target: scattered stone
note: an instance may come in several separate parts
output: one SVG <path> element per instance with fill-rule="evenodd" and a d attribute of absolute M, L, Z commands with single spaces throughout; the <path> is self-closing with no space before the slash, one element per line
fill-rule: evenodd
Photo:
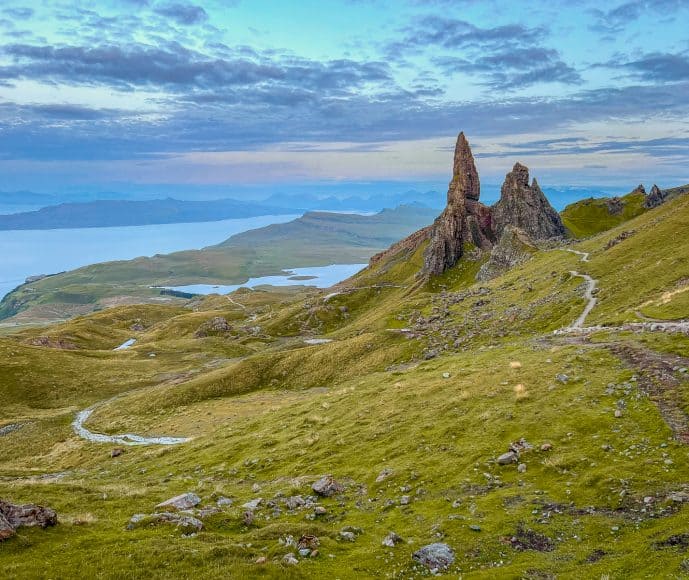
<path fill-rule="evenodd" d="M 556 375 L 556 378 L 560 383 L 565 384 L 569 381 L 569 376 L 561 373 Z"/>
<path fill-rule="evenodd" d="M 519 458 L 518 453 L 513 451 L 509 451 L 497 457 L 496 462 L 500 465 L 508 465 L 517 462 Z"/>
<path fill-rule="evenodd" d="M 310 551 L 316 549 L 320 544 L 319 538 L 313 535 L 307 534 L 301 536 L 297 543 L 298 550 L 307 549 Z"/>
<path fill-rule="evenodd" d="M 178 510 L 187 510 L 195 507 L 201 502 L 201 498 L 195 494 L 189 492 L 174 497 L 155 506 L 158 509 L 168 510 L 172 508 Z"/>
<path fill-rule="evenodd" d="M 454 562 L 455 558 L 454 552 L 446 543 L 434 543 L 423 547 L 414 553 L 412 557 L 413 559 L 431 570 L 445 570 Z"/>
<path fill-rule="evenodd" d="M 314 509 L 314 514 L 317 516 L 322 516 L 327 514 L 327 510 L 325 507 L 321 506 L 316 506 Z"/>
<path fill-rule="evenodd" d="M 119 447 L 111 450 L 110 456 L 111 458 L 115 458 L 120 456 L 124 453 L 124 449 Z"/>
<path fill-rule="evenodd" d="M 256 498 L 254 499 L 249 501 L 243 504 L 242 507 L 249 510 L 253 511 L 259 508 L 259 507 L 263 502 L 263 498 Z"/>
<path fill-rule="evenodd" d="M 617 418 L 622 418 L 623 414 L 622 410 L 618 409 L 617 408 L 614 412 L 614 417 Z"/>
<path fill-rule="evenodd" d="M 293 496 L 286 498 L 283 500 L 288 510 L 292 511 L 304 506 L 306 503 L 303 497 L 299 495 Z"/>
<path fill-rule="evenodd" d="M 332 475 L 327 475 L 315 482 L 312 486 L 313 491 L 318 495 L 325 497 L 330 497 L 345 490 L 344 486 L 336 480 L 334 479 Z"/>
<path fill-rule="evenodd" d="M 392 531 L 382 540 L 382 545 L 388 547 L 394 547 L 398 544 L 403 542 L 403 539 L 399 535 Z"/>
<path fill-rule="evenodd" d="M 685 492 L 673 492 L 667 495 L 667 500 L 672 502 L 681 503 L 689 502 L 689 494 Z"/>
<path fill-rule="evenodd" d="M 518 472 L 521 473 L 526 473 L 527 469 L 527 465 L 524 463 L 520 463 L 517 468 Z"/>
<path fill-rule="evenodd" d="M 258 493 L 261 491 L 261 487 L 258 483 L 254 483 L 252 486 L 252 492 L 254 493 Z"/>
<path fill-rule="evenodd" d="M 259 557 L 255 560 L 255 564 L 262 565 L 267 563 L 267 557 L 263 556 L 260 557 Z"/>
<path fill-rule="evenodd" d="M 243 514 L 242 518 L 242 522 L 245 526 L 249 527 L 253 524 L 255 516 L 254 517 L 254 512 L 251 510 L 246 510 Z"/>
<path fill-rule="evenodd" d="M 144 514 L 135 514 L 130 520 L 127 529 L 131 530 L 143 527 L 155 527 L 162 524 L 166 524 L 173 525 L 180 529 L 184 535 L 188 535 L 199 532 L 203 529 L 203 525 L 202 521 L 195 517 L 184 514 L 168 512 L 160 512 L 148 515 Z"/>
<path fill-rule="evenodd" d="M 212 506 L 214 507 L 209 507 L 198 510 L 197 517 L 202 520 L 222 512 L 218 507 Z"/>
<path fill-rule="evenodd" d="M 379 483 L 383 481 L 392 475 L 393 475 L 394 471 L 390 468 L 384 468 L 377 477 L 375 481 Z"/>
<path fill-rule="evenodd" d="M 215 317 L 210 320 L 203 323 L 197 330 L 194 336 L 197 338 L 203 338 L 211 336 L 222 336 L 231 331 L 232 328 L 224 317 Z"/>
<path fill-rule="evenodd" d="M 299 563 L 297 558 L 295 557 L 294 553 L 287 553 L 283 558 L 283 563 L 289 565 L 296 565 Z"/>
<path fill-rule="evenodd" d="M 309 557 L 310 553 L 311 555 L 311 550 L 307 548 L 302 548 L 304 549 L 299 549 L 298 552 L 301 557 Z"/>
<path fill-rule="evenodd" d="M 339 536 L 342 540 L 346 541 L 353 542 L 356 540 L 356 536 L 353 532 L 345 531 L 340 531 Z"/>
<path fill-rule="evenodd" d="M 227 497 L 222 496 L 218 498 L 216 502 L 217 506 L 222 507 L 229 507 L 233 505 L 233 501 L 231 498 L 227 498 Z"/>
<path fill-rule="evenodd" d="M 475 532 L 479 532 L 482 530 L 480 526 L 476 525 L 470 525 L 469 528 L 470 530 Z"/>
<path fill-rule="evenodd" d="M 452 375 L 448 372 L 444 372 L 443 371 L 442 376 L 445 379 L 449 379 L 451 376 Z"/>
<path fill-rule="evenodd" d="M 543 552 L 549 552 L 555 549 L 554 542 L 546 536 L 526 528 L 520 523 L 517 528 L 516 534 L 506 541 L 516 550 L 521 551 L 533 550 Z"/>
<path fill-rule="evenodd" d="M 550 443 L 543 443 L 540 448 L 542 452 L 547 452 L 552 450 L 553 449 L 553 445 Z"/>

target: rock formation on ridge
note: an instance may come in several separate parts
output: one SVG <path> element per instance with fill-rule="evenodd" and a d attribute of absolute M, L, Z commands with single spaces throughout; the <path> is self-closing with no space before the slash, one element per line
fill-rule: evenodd
<path fill-rule="evenodd" d="M 525 232 L 533 240 L 546 239 L 565 235 L 565 229 L 559 215 L 550 204 L 541 190 L 535 178 L 529 186 L 529 169 L 522 164 L 516 163 L 511 172 L 507 174 L 501 190 L 501 198 L 491 209 L 492 213 L 493 227 L 498 238 L 508 225 L 513 225 Z"/>
<path fill-rule="evenodd" d="M 463 132 L 458 137 L 454 153 L 453 176 L 448 188 L 447 199 L 447 206 L 431 227 L 429 245 L 424 256 L 423 273 L 429 275 L 441 274 L 456 263 L 463 253 L 463 244 L 470 243 L 482 249 L 490 249 L 494 240 L 491 225 L 490 209 L 479 202 L 480 190 L 480 181 L 471 150 Z"/>
<path fill-rule="evenodd" d="M 644 207 L 649 209 L 657 207 L 665 201 L 665 197 L 663 193 L 655 183 L 650 192 L 645 199 L 643 205 Z"/>
<path fill-rule="evenodd" d="M 507 256 L 507 249 L 518 239 L 528 245 L 529 240 L 538 240 L 565 235 L 565 229 L 558 214 L 548 202 L 535 179 L 529 186 L 529 169 L 518 163 L 506 177 L 501 193 L 501 199 L 490 208 L 480 202 L 480 181 L 469 144 L 463 132 L 458 135 L 454 154 L 453 175 L 448 188 L 446 207 L 433 224 L 416 232 L 371 258 L 371 265 L 383 262 L 386 258 L 416 251 L 428 240 L 428 245 L 424 253 L 424 263 L 419 275 L 425 277 L 441 274 L 456 264 L 462 256 L 466 245 L 489 253 L 505 233 L 508 238 L 499 250 L 491 267 L 491 272 L 502 268 L 515 258 Z M 525 253 L 519 253 L 522 258 L 529 258 Z"/>

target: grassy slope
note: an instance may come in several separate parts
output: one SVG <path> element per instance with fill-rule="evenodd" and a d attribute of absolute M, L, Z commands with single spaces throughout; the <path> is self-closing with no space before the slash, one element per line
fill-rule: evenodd
<path fill-rule="evenodd" d="M 613 577 L 681 575 L 686 555 L 680 548 L 658 548 L 656 543 L 686 531 L 688 507 L 670 508 L 664 496 L 683 487 L 689 475 L 687 448 L 674 440 L 654 404 L 641 393 L 632 371 L 605 348 L 551 339 L 550 331 L 571 322 L 582 309 L 581 280 L 567 273 L 576 268 L 600 279 L 599 304 L 591 314 L 591 323 L 616 323 L 658 304 L 674 316 L 689 317 L 683 292 L 664 296 L 689 276 L 689 240 L 677 235 L 689 219 L 689 200 L 681 198 L 578 245 L 592 254 L 589 264 L 564 251 L 539 252 L 526 264 L 481 286 L 488 290 L 453 303 L 444 302 L 447 293 L 478 289 L 472 280 L 481 263 L 465 261 L 442 278 L 422 287 L 415 277 L 424 251 L 397 256 L 354 278 L 352 290 L 326 300 L 322 292 L 237 293 L 233 298 L 247 309 L 215 296 L 196 302 L 194 310 L 141 306 L 109 311 L 1 340 L 0 377 L 13 376 L 0 385 L 4 421 L 30 420 L 32 424 L 1 439 L 0 497 L 49 504 L 59 511 L 63 524 L 49 531 L 23 529 L 19 538 L 0 545 L 0 564 L 10 577 L 73 577 L 77 575 L 115 578 L 154 577 L 310 577 L 357 578 L 418 576 L 409 555 L 418 547 L 441 538 L 457 550 L 456 574 L 472 577 Z M 184 540 L 172 529 L 123 530 L 131 514 L 150 512 L 156 503 L 179 492 L 196 491 L 210 504 L 215 493 L 235 498 L 237 506 L 250 498 L 309 493 L 309 484 L 324 472 L 352 482 L 342 498 L 322 501 L 329 513 L 317 521 L 304 518 L 308 512 L 274 514 L 263 508 L 251 528 L 242 525 L 242 509 L 236 506 L 206 521 L 206 531 Z M 108 457 L 110 447 L 79 441 L 69 429 L 73 411 L 120 392 L 121 397 L 98 408 L 88 426 L 96 431 L 194 435 L 193 442 L 176 448 L 130 448 L 117 460 Z M 309 532 L 321 537 L 321 555 L 290 569 L 279 562 L 288 550 L 278 543 L 279 537 Z M 604 339 L 630 341 L 664 352 L 689 353 L 689 340 L 669 335 L 608 335 Z M 520 524 L 549 536 L 555 544 L 553 552 L 517 551 L 507 542 Z M 523 456 L 527 472 L 497 465 L 491 460 L 522 436 L 537 447 Z M 234 325 L 230 338 L 193 339 L 194 329 L 214 315 L 225 315 Z M 24 346 L 27 336 L 40 335 L 74 340 L 82 350 L 66 352 Z M 410 340 L 392 330 L 410 326 L 416 312 L 428 317 L 440 313 L 441 325 Z M 109 351 L 142 319 L 145 327 L 130 352 Z M 355 543 L 337 541 L 337 532 L 347 524 L 365 530 Z M 70 470 L 61 480 L 20 479 L 32 473 Z M 391 550 L 379 542 L 392 529 L 407 541 Z M 336 342 L 306 347 L 301 337 L 325 333 Z M 437 359 L 422 361 L 428 343 L 447 347 Z M 603 248 L 624 229 L 636 234 L 607 250 Z M 387 481 L 375 482 L 386 466 L 395 472 Z M 50 406 L 31 392 L 51 392 Z M 679 384 L 689 409 L 689 384 Z M 537 450 L 545 441 L 555 445 L 551 453 Z M 412 497 L 409 506 L 398 505 L 403 493 Z M 269 557 L 266 566 L 252 563 L 260 555 Z M 565 384 L 555 378 L 562 372 L 570 377 Z M 623 401 L 623 418 L 613 417 Z"/>
<path fill-rule="evenodd" d="M 76 306 L 84 306 L 78 312 L 90 311 L 95 305 L 108 306 L 108 299 L 126 300 L 130 296 L 137 301 L 159 299 L 159 291 L 149 288 L 156 285 L 182 285 L 194 283 L 223 284 L 243 283 L 250 277 L 278 274 L 286 267 L 299 267 L 325 265 L 335 263 L 364 263 L 373 254 L 431 221 L 435 217 L 436 211 L 422 208 L 403 207 L 370 216 L 348 215 L 314 212 L 292 222 L 259 229 L 232 237 L 222 244 L 197 251 L 188 251 L 124 261 L 95 264 L 18 288 L 0 303 L 0 317 L 7 317 L 28 309 L 34 309 L 36 317 L 57 318 L 70 316 Z"/>
<path fill-rule="evenodd" d="M 593 198 L 582 200 L 567 206 L 561 213 L 561 217 L 565 226 L 571 235 L 576 238 L 584 238 L 611 229 L 646 211 L 643 205 L 644 197 L 642 193 L 633 192 L 620 198 L 623 208 L 621 212 L 613 214 L 609 211 L 608 204 L 609 198 Z"/>

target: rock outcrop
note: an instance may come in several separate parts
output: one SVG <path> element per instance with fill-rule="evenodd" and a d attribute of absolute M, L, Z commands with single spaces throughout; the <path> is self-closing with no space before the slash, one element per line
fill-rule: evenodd
<path fill-rule="evenodd" d="M 665 196 L 658 186 L 654 184 L 650 192 L 646 197 L 643 204 L 644 208 L 651 209 L 657 207 L 662 204 L 665 200 Z"/>
<path fill-rule="evenodd" d="M 501 236 L 506 227 L 510 225 L 515 226 L 523 231 L 532 239 L 536 240 L 557 237 L 565 235 L 565 229 L 559 215 L 546 199 L 535 178 L 529 186 L 529 169 L 522 164 L 516 163 L 511 172 L 507 174 L 501 190 L 501 198 L 491 209 L 494 229 L 497 237 Z"/>
<path fill-rule="evenodd" d="M 494 278 L 506 272 L 512 268 L 529 260 L 537 248 L 523 231 L 514 226 L 508 225 L 504 230 L 498 242 L 491 251 L 489 260 L 482 265 L 475 278 L 480 281 L 486 281 Z"/>
<path fill-rule="evenodd" d="M 498 271 L 503 271 L 512 262 L 529 257 L 523 250 L 532 241 L 564 236 L 566 231 L 559 215 L 547 200 L 535 179 L 529 185 L 529 169 L 518 162 L 507 176 L 502 187 L 500 200 L 490 208 L 480 202 L 480 180 L 469 144 L 464 134 L 460 132 L 455 147 L 452 179 L 449 184 L 447 195 L 447 206 L 433 224 L 416 232 L 370 259 L 371 267 L 393 260 L 405 259 L 418 250 L 424 243 L 428 242 L 419 276 L 423 278 L 441 274 L 456 264 L 466 249 L 489 253 L 512 225 L 517 230 L 509 232 L 502 246 L 498 249 L 490 266 L 481 274 L 491 278 Z M 519 245 L 519 252 L 513 252 L 515 244 Z"/>
<path fill-rule="evenodd" d="M 480 182 L 469 144 L 463 132 L 458 136 L 454 155 L 453 176 L 448 188 L 446 208 L 431 227 L 429 245 L 424 256 L 423 273 L 429 275 L 439 275 L 455 264 L 462 255 L 464 244 L 468 243 L 483 249 L 491 249 L 494 236 L 491 227 L 490 209 L 479 203 L 480 191 Z"/>
<path fill-rule="evenodd" d="M 58 524 L 56 512 L 52 509 L 32 504 L 16 505 L 0 499 L 0 541 L 4 540 L 12 536 L 16 533 L 16 529 L 22 526 L 31 527 L 37 526 L 43 528 Z"/>

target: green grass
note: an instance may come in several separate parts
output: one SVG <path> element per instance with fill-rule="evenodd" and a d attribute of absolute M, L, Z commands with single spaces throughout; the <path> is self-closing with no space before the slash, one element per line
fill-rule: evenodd
<path fill-rule="evenodd" d="M 425 247 L 391 256 L 353 278 L 336 297 L 314 289 L 240 292 L 232 296 L 241 307 L 218 295 L 195 300 L 187 306 L 144 305 L 114 308 L 44 328 L 27 329 L 0 340 L 0 425 L 21 421 L 26 426 L 0 438 L 0 498 L 52 505 L 62 521 L 54 530 L 21 529 L 18 537 L 0 544 L 0 567 L 8 578 L 188 578 L 406 578 L 423 576 L 410 555 L 428 542 L 445 541 L 456 550 L 457 560 L 447 577 L 557 577 L 568 578 L 682 577 L 688 556 L 683 549 L 657 545 L 672 535 L 686 533 L 689 506 L 668 503 L 667 494 L 687 488 L 689 456 L 634 378 L 639 373 L 614 356 L 606 344 L 628 342 L 662 353 L 689 355 L 687 336 L 605 332 L 588 343 L 554 337 L 551 331 L 571 323 L 583 308 L 582 283 L 568 271 L 587 272 L 599 280 L 599 301 L 589 322 L 607 324 L 638 319 L 635 312 L 688 318 L 684 292 L 672 294 L 688 276 L 689 242 L 677 234 L 688 227 L 689 201 L 681 197 L 572 247 L 591 253 L 590 263 L 562 250 L 536 252 L 529 261 L 486 283 L 473 280 L 484 258 L 466 261 L 427 284 L 417 278 Z M 133 513 L 150 513 L 158 502 L 185 491 L 197 492 L 209 506 L 221 495 L 234 498 L 235 505 L 207 519 L 202 533 L 185 539 L 173 528 L 124 529 Z M 86 426 L 97 432 L 191 436 L 193 441 L 177 447 L 130 447 L 118 458 L 110 458 L 111 447 L 77 439 L 69 425 L 76 411 L 101 402 Z M 311 495 L 310 484 L 327 472 L 348 484 L 343 496 L 319 501 L 328 514 L 309 520 L 309 510 L 290 513 L 280 504 L 282 495 Z M 311 533 L 320 537 L 320 555 L 291 567 L 282 564 L 281 536 Z M 549 552 L 515 550 L 509 540 L 521 526 L 548 536 L 555 547 Z M 535 448 L 522 456 L 526 472 L 493 461 L 522 436 Z M 233 327 L 227 335 L 198 339 L 196 329 L 214 316 L 224 316 Z M 267 506 L 258 511 L 253 526 L 244 526 L 242 503 L 258 496 L 278 502 L 280 513 Z M 26 345 L 37 335 L 72 341 L 80 348 L 69 351 Z M 353 544 L 337 539 L 344 526 L 358 526 L 364 531 Z M 380 541 L 392 529 L 406 540 L 395 548 L 384 548 Z M 132 334 L 138 341 L 128 352 L 110 350 Z M 438 317 L 425 331 L 414 330 L 415 317 Z M 689 401 L 689 383 L 680 380 L 678 400 Z M 624 229 L 636 232 L 621 243 L 605 249 Z M 307 346 L 305 337 L 330 337 L 329 344 Z M 438 349 L 438 357 L 423 360 L 429 345 Z M 385 467 L 394 472 L 387 480 L 375 481 Z M 410 326 L 416 334 L 410 338 L 398 331 Z M 37 478 L 46 473 L 63 473 L 61 478 Z"/>
<path fill-rule="evenodd" d="M 572 237 L 577 238 L 584 238 L 608 230 L 625 222 L 645 212 L 643 204 L 645 198 L 642 193 L 633 192 L 620 198 L 623 207 L 619 213 L 612 213 L 608 205 L 610 198 L 592 198 L 579 201 L 569 205 L 560 213 L 563 223 Z"/>

